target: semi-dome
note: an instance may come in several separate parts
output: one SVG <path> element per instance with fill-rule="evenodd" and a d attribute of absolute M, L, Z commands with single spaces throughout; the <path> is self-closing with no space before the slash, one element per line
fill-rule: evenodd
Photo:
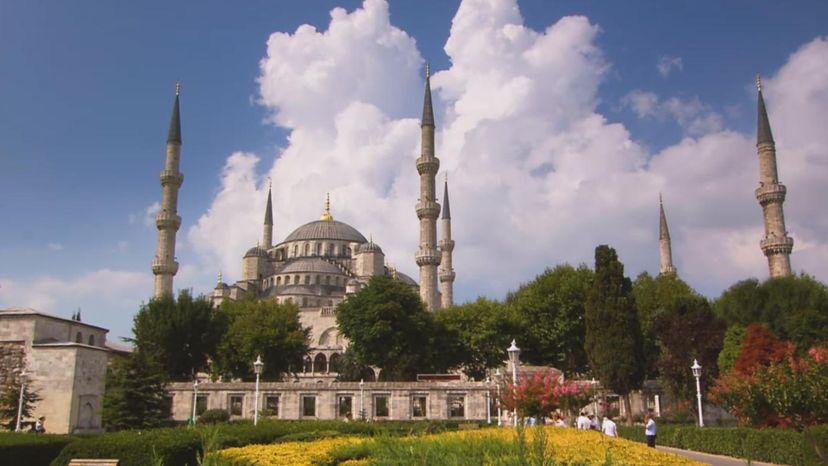
<path fill-rule="evenodd" d="M 367 241 L 363 235 L 354 228 L 342 222 L 330 219 L 331 220 L 319 220 L 311 222 L 301 226 L 288 235 L 284 242 L 314 240 L 335 240 L 362 243 Z"/>
<path fill-rule="evenodd" d="M 253 257 L 260 257 L 264 258 L 268 257 L 267 251 L 259 246 L 256 246 L 251 248 L 245 253 L 244 258 Z"/>
<path fill-rule="evenodd" d="M 276 274 L 303 273 L 318 273 L 343 274 L 342 270 L 332 263 L 317 257 L 313 258 L 302 258 L 288 263 Z"/>

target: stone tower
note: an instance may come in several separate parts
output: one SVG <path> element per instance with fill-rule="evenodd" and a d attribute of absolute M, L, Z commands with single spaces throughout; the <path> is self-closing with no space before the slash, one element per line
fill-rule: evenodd
<path fill-rule="evenodd" d="M 659 213 L 660 217 L 659 230 L 660 273 L 660 275 L 670 275 L 675 276 L 677 273 L 677 269 L 673 266 L 671 246 L 671 240 L 661 195 L 659 193 Z"/>
<path fill-rule="evenodd" d="M 180 83 L 176 83 L 176 94 L 169 129 L 166 148 L 166 157 L 164 169 L 160 172 L 160 180 L 162 188 L 162 197 L 160 211 L 156 219 L 158 235 L 156 254 L 152 262 L 152 271 L 155 276 L 154 287 L 154 296 L 173 295 L 173 278 L 177 272 L 179 264 L 175 259 L 175 251 L 176 235 L 181 223 L 181 217 L 177 215 L 177 205 L 178 191 L 183 181 L 183 176 L 179 170 L 181 143 L 182 145 L 179 106 Z"/>
<path fill-rule="evenodd" d="M 263 230 L 262 246 L 265 250 L 269 250 L 273 246 L 272 242 L 273 230 L 273 223 L 272 202 L 271 195 L 272 185 L 269 183 L 267 198 L 267 202 Z"/>
<path fill-rule="evenodd" d="M 419 248 L 415 256 L 419 271 L 420 295 L 428 310 L 439 309 L 437 279 L 437 268 L 441 260 L 437 247 L 436 232 L 436 221 L 440 212 L 440 205 L 436 202 L 435 187 L 435 177 L 439 167 L 439 160 L 435 156 L 435 129 L 430 86 L 430 69 L 426 64 L 426 75 L 424 104 L 421 125 L 421 155 L 416 161 L 417 170 L 420 176 L 420 197 L 415 209 L 420 223 L 419 242 Z"/>
<path fill-rule="evenodd" d="M 441 265 L 439 276 L 441 293 L 441 308 L 447 308 L 453 305 L 453 284 L 456 275 L 452 266 L 452 254 L 455 244 L 451 236 L 451 221 L 447 177 L 446 178 L 444 188 L 444 193 L 441 218 L 442 222 L 442 239 L 440 243 L 440 249 L 442 254 Z"/>
<path fill-rule="evenodd" d="M 758 105 L 757 148 L 760 175 L 759 186 L 754 193 L 763 211 L 765 235 L 760 242 L 760 247 L 767 258 L 771 278 L 791 275 L 790 256 L 793 246 L 793 239 L 788 236 L 784 221 L 783 205 L 786 195 L 786 187 L 778 181 L 775 146 L 763 98 L 760 78 L 757 75 Z"/>

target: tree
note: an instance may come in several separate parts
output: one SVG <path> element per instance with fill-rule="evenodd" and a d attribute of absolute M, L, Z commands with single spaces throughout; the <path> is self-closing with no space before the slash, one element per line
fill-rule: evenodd
<path fill-rule="evenodd" d="M 382 369 L 382 377 L 386 380 L 413 380 L 418 372 L 435 372 L 443 370 L 455 361 L 448 361 L 441 353 L 441 336 L 446 335 L 435 323 L 431 314 L 427 312 L 419 296 L 413 288 L 401 282 L 385 276 L 374 276 L 364 288 L 344 301 L 338 308 L 337 321 L 341 332 L 351 342 L 347 351 L 365 363 Z"/>
<path fill-rule="evenodd" d="M 264 362 L 263 375 L 277 379 L 285 372 L 298 371 L 302 366 L 302 361 L 308 350 L 309 329 L 301 327 L 298 308 L 292 303 L 280 304 L 274 300 L 264 300 L 247 299 L 238 301 L 225 301 L 219 310 L 227 324 L 227 330 L 219 344 L 216 355 L 216 367 L 219 373 L 233 377 L 252 378 L 254 374 L 253 363 L 260 354 Z"/>
<path fill-rule="evenodd" d="M 644 378 L 643 355 L 641 329 L 638 319 L 630 279 L 623 275 L 623 265 L 618 259 L 614 249 L 604 244 L 595 249 L 595 275 L 585 308 L 585 348 L 593 374 L 600 379 L 602 385 L 620 395 L 624 400 L 628 424 L 632 424 L 632 414 L 629 394 L 633 390 L 640 388 Z"/>
<path fill-rule="evenodd" d="M 792 351 L 793 347 L 792 343 L 784 342 L 778 339 L 763 325 L 755 322 L 747 327 L 740 346 L 741 348 L 739 355 L 734 364 L 734 369 L 740 374 L 745 375 L 749 375 L 755 372 L 759 367 L 766 367 L 783 359 Z"/>
<path fill-rule="evenodd" d="M 481 297 L 473 302 L 437 311 L 434 315 L 438 325 L 442 325 L 449 334 L 444 340 L 443 351 L 454 352 L 456 360 L 466 375 L 477 380 L 484 380 L 488 369 L 501 366 L 506 356 L 505 350 L 513 338 L 520 333 L 520 325 L 514 311 L 501 303 Z"/>
<path fill-rule="evenodd" d="M 811 347 L 828 343 L 828 334 L 824 330 L 828 325 L 828 286 L 805 274 L 784 277 L 772 278 L 760 283 L 757 279 L 744 280 L 733 285 L 720 296 L 714 304 L 714 310 L 728 325 L 737 324 L 747 326 L 755 322 L 763 323 L 776 335 L 782 339 L 795 342 L 800 353 Z"/>
<path fill-rule="evenodd" d="M 671 309 L 658 315 L 653 322 L 652 330 L 657 337 L 658 345 L 660 350 L 657 362 L 660 379 L 675 401 L 684 400 L 691 400 L 695 391 L 695 380 L 689 368 L 695 358 L 704 368 L 701 380 L 703 387 L 709 387 L 717 374 L 717 359 L 722 347 L 724 325 L 716 319 L 706 299 L 702 297 L 685 297 L 677 300 Z"/>
<path fill-rule="evenodd" d="M 741 351 L 741 343 L 745 333 L 745 327 L 739 324 L 734 324 L 729 327 L 725 333 L 722 350 L 717 358 L 719 373 L 724 373 L 732 369 Z"/>
<path fill-rule="evenodd" d="M 114 358 L 107 371 L 106 380 L 106 391 L 104 395 L 102 418 L 107 430 L 143 429 L 160 427 L 169 416 L 169 405 L 165 398 L 167 380 L 164 369 L 155 358 L 138 350 L 127 356 Z"/>
<path fill-rule="evenodd" d="M 137 349 L 160 364 L 166 376 L 173 380 L 192 379 L 197 371 L 207 370 L 207 358 L 215 354 L 217 344 L 224 331 L 224 323 L 213 309 L 209 299 L 203 296 L 194 299 L 188 291 L 182 291 L 177 299 L 167 296 L 152 299 L 140 309 L 133 321 L 134 342 Z"/>
<path fill-rule="evenodd" d="M 524 327 L 521 358 L 532 364 L 543 365 L 551 365 L 569 374 L 583 373 L 587 368 L 587 358 L 584 348 L 584 309 L 594 274 L 585 264 L 576 268 L 566 264 L 548 270 L 506 297 L 506 303 L 516 311 Z"/>
<path fill-rule="evenodd" d="M 7 375 L 5 384 L 0 393 L 0 422 L 6 429 L 13 430 L 16 426 L 18 411 L 20 404 L 21 379 L 19 371 L 15 371 Z M 30 380 L 27 380 L 26 386 L 23 390 L 23 403 L 21 413 L 21 421 L 32 417 L 34 406 L 41 398 L 32 385 Z"/>
<path fill-rule="evenodd" d="M 559 409 L 569 412 L 579 409 L 590 402 L 595 395 L 589 383 L 568 381 L 564 381 L 562 376 L 550 370 L 522 376 L 517 385 L 504 383 L 499 391 L 501 404 L 506 409 L 512 411 L 516 409 L 521 417 L 534 417 L 540 419 L 551 416 L 553 412 Z"/>

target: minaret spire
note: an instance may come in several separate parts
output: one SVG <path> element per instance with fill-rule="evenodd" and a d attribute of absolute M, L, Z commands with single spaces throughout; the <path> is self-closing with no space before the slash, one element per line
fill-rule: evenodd
<path fill-rule="evenodd" d="M 420 236 L 419 247 L 415 257 L 419 270 L 420 295 L 428 310 L 435 310 L 441 305 L 438 296 L 438 279 L 437 268 L 441 261 L 441 256 L 437 249 L 436 222 L 440 212 L 440 205 L 436 202 L 435 177 L 439 169 L 439 160 L 435 155 L 435 128 L 432 104 L 430 82 L 430 68 L 427 64 L 423 113 L 421 124 L 421 155 L 416 161 L 417 170 L 420 176 L 420 197 L 415 209 L 420 223 Z"/>
<path fill-rule="evenodd" d="M 165 165 L 160 175 L 162 190 L 161 208 L 156 219 L 156 224 L 158 231 L 156 254 L 152 262 L 152 271 L 155 276 L 154 285 L 154 294 L 156 298 L 166 295 L 173 296 L 173 278 L 177 272 L 179 264 L 175 259 L 175 249 L 176 235 L 181 223 L 181 217 L 177 215 L 177 207 L 178 191 L 183 181 L 183 175 L 179 172 L 180 158 L 180 151 L 182 142 L 181 135 L 179 102 L 180 88 L 180 83 L 176 82 L 176 93 L 167 140 Z"/>
<path fill-rule="evenodd" d="M 755 191 L 755 195 L 763 211 L 765 234 L 760 243 L 760 248 L 767 257 L 770 277 L 777 277 L 791 275 L 790 256 L 793 246 L 793 239 L 788 236 L 784 221 L 783 203 L 786 197 L 786 186 L 778 182 L 778 175 L 775 146 L 762 92 L 761 78 L 757 75 L 758 111 L 757 138 L 757 148 L 760 175 L 759 186 Z"/>
<path fill-rule="evenodd" d="M 673 266 L 671 246 L 671 241 L 661 193 L 659 193 L 659 234 L 660 268 L 660 275 L 677 275 L 677 269 Z"/>
<path fill-rule="evenodd" d="M 263 247 L 269 250 L 272 246 L 273 224 L 272 199 L 271 200 L 272 182 L 269 180 L 266 209 L 265 214 L 263 230 Z"/>
<path fill-rule="evenodd" d="M 442 254 L 440 271 L 439 275 L 441 294 L 441 308 L 447 308 L 453 305 L 453 285 L 456 275 L 452 266 L 452 256 L 455 243 L 452 239 L 451 234 L 451 220 L 449 198 L 447 175 L 446 175 L 444 185 L 444 192 L 442 210 L 442 239 L 440 243 L 440 249 Z"/>

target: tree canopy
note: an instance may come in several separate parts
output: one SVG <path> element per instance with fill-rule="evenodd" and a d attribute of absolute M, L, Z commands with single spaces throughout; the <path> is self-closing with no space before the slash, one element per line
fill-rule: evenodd
<path fill-rule="evenodd" d="M 155 357 L 151 357 L 138 350 L 127 356 L 113 358 L 107 371 L 106 380 L 106 389 L 103 402 L 103 423 L 107 430 L 139 429 L 160 427 L 169 416 L 169 406 L 165 398 L 166 393 L 165 388 L 167 381 L 163 373 L 163 369 Z"/>

